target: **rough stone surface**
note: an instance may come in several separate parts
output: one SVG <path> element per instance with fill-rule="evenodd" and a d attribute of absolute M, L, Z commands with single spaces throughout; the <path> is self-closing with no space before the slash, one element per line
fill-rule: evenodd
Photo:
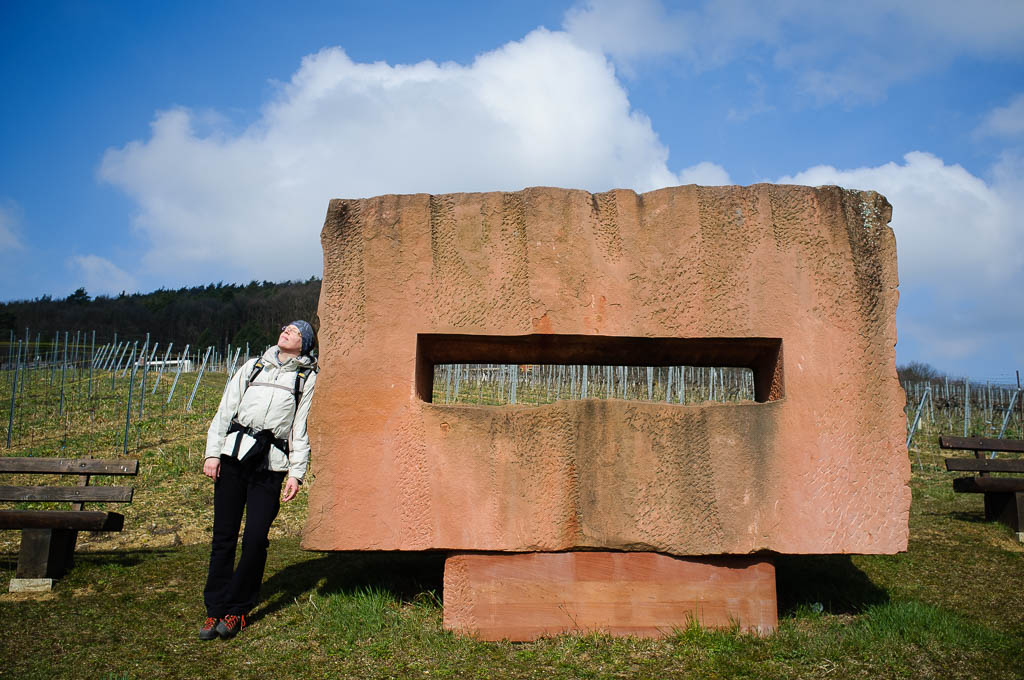
<path fill-rule="evenodd" d="M 679 558 L 653 553 L 572 552 L 568 553 L 488 554 L 461 554 L 448 557 L 445 564 L 443 625 L 446 629 L 490 640 L 526 641 L 567 632 L 593 632 L 644 637 L 663 637 L 696 621 L 706 628 L 729 628 L 736 622 L 742 630 L 766 635 L 777 628 L 775 570 L 770 562 L 755 557 Z"/>
<path fill-rule="evenodd" d="M 747 554 L 764 549 L 784 553 L 891 553 L 905 549 L 910 498 L 902 391 L 895 372 L 896 251 L 888 202 L 875 192 L 756 184 L 749 187 L 674 187 L 644 194 L 535 188 L 513 193 L 393 196 L 331 201 L 322 235 L 325 261 L 320 308 L 321 371 L 310 423 L 316 470 L 303 546 L 316 550 L 562 551 L 580 548 L 660 552 L 678 555 Z M 673 356 L 672 363 L 714 365 L 731 342 L 782 343 L 778 364 L 747 357 L 765 386 L 758 403 L 686 405 L 613 400 L 565 401 L 546 406 L 457 406 L 428 403 L 430 368 L 450 345 L 468 353 L 462 358 L 554 356 L 562 346 L 580 347 L 577 357 L 611 356 L 587 349 L 587 340 L 635 344 L 633 364 L 644 365 L 650 359 L 643 341 L 668 342 L 650 356 Z M 533 349 L 463 345 L 466 336 L 517 337 Z"/>

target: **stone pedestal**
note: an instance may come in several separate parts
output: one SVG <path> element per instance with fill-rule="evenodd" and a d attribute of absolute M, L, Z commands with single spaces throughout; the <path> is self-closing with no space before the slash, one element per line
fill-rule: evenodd
<path fill-rule="evenodd" d="M 728 628 L 737 623 L 741 630 L 764 634 L 774 631 L 778 623 L 774 567 L 768 559 L 746 556 L 720 556 L 705 558 L 678 558 L 651 552 L 566 552 L 560 553 L 491 554 L 454 554 L 446 559 L 444 579 L 444 628 L 486 640 L 527 641 L 558 633 L 599 631 L 615 635 L 662 637 L 688 626 L 694 620 L 705 627 Z"/>

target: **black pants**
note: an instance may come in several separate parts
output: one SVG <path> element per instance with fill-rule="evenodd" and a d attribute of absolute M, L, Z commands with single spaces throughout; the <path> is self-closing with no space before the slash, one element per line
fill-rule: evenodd
<path fill-rule="evenodd" d="M 219 477 L 215 484 L 213 534 L 207 582 L 203 593 L 208 616 L 219 618 L 229 615 L 244 615 L 254 608 L 257 603 L 267 557 L 269 529 L 279 510 L 281 489 L 286 473 L 267 470 L 251 470 L 232 458 L 222 456 Z M 241 556 L 235 568 L 235 553 L 244 509 L 245 519 Z"/>

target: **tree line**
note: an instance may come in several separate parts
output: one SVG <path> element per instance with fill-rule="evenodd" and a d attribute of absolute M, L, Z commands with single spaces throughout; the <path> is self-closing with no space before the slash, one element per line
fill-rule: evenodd
<path fill-rule="evenodd" d="M 93 297 L 82 287 L 65 298 L 54 299 L 47 295 L 35 299 L 0 303 L 0 341 L 8 341 L 12 330 L 15 338 L 23 339 L 27 328 L 33 342 L 39 333 L 43 342 L 51 341 L 56 332 L 96 331 L 96 343 L 111 342 L 116 332 L 118 340 L 143 340 L 147 333 L 164 343 L 173 342 L 182 348 L 188 342 L 194 347 L 215 346 L 222 350 L 229 344 L 244 347 L 247 343 L 253 352 L 276 341 L 280 325 L 299 318 L 308 320 L 318 328 L 316 316 L 321 284 L 320 278 L 312 277 L 305 281 L 272 282 L 255 280 L 247 284 L 213 284 L 175 289 L 160 289 L 147 293 L 122 293 L 116 297 L 101 295 Z"/>

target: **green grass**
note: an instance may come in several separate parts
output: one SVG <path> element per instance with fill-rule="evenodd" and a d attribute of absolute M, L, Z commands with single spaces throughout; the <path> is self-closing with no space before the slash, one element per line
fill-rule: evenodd
<path fill-rule="evenodd" d="M 1024 677 L 1024 548 L 1007 528 L 983 521 L 981 496 L 951 493 L 952 474 L 941 471 L 935 431 L 927 430 L 915 439 L 925 465 L 914 465 L 909 550 L 894 556 L 778 556 L 776 563 L 780 617 L 778 632 L 766 637 L 689 627 L 661 640 L 566 635 L 530 643 L 486 643 L 445 632 L 442 627 L 442 554 L 309 553 L 298 546 L 306 499 L 285 506 L 274 530 L 261 605 L 252 613 L 251 627 L 233 641 L 199 642 L 196 634 L 203 615 L 201 594 L 208 555 L 211 487 L 199 472 L 205 430 L 223 384 L 223 375 L 215 375 L 191 415 L 178 408 L 158 409 L 140 428 L 131 453 L 142 460 L 135 501 L 126 510 L 126 531 L 113 538 L 82 534 L 74 568 L 47 596 L 0 593 L 0 678 L 476 678 L 998 678 Z M 92 441 L 94 455 L 117 455 L 110 447 L 123 425 L 124 397 L 115 392 L 106 405 L 75 402 L 68 430 L 48 431 L 42 423 L 11 455 L 70 455 L 79 441 Z M 16 567 L 18 532 L 0 532 L 0 581 L 5 587 Z M 22 424 L 27 428 L 36 409 L 42 422 L 54 403 L 29 405 L 23 402 Z"/>

